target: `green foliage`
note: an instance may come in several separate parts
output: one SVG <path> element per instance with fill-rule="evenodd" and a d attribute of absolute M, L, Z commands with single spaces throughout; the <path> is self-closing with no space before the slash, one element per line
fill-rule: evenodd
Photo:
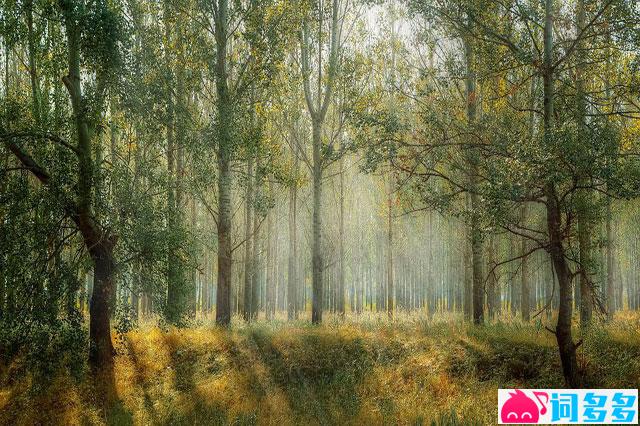
<path fill-rule="evenodd" d="M 37 393 L 45 391 L 60 371 L 66 370 L 79 382 L 86 374 L 87 340 L 87 334 L 80 326 L 80 318 L 75 318 L 56 320 L 52 322 L 43 322 L 39 321 L 28 324 L 18 324 L 5 320 L 0 323 L 0 362 L 4 366 L 12 365 L 16 360 L 21 360 L 9 370 L 13 380 L 21 376 L 32 375 L 34 384 L 32 390 Z"/>
<path fill-rule="evenodd" d="M 78 20 L 82 26 L 82 45 L 84 64 L 87 68 L 103 78 L 117 70 L 123 64 L 123 44 L 126 40 L 128 30 L 125 26 L 125 22 L 117 9 L 122 6 L 117 3 L 104 0 L 92 0 L 84 5 L 84 10 L 79 12 Z"/>

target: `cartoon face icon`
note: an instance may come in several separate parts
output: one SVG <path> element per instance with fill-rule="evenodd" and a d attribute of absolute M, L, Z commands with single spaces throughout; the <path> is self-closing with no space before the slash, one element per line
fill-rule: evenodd
<path fill-rule="evenodd" d="M 504 404 L 501 410 L 501 421 L 504 423 L 513 423 L 517 424 L 530 423 L 537 423 L 539 420 L 539 416 L 546 413 L 546 409 L 545 405 L 548 400 L 548 395 L 543 392 L 534 392 L 534 395 L 540 404 L 542 409 L 538 409 L 538 406 L 534 400 L 525 395 L 521 390 L 517 390 L 514 392 L 509 392 L 510 397 Z M 544 396 L 546 399 L 544 403 L 539 399 Z"/>

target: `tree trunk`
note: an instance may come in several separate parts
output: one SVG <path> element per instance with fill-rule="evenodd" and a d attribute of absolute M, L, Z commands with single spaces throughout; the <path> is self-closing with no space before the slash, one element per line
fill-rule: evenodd
<path fill-rule="evenodd" d="M 493 270 L 488 278 L 486 293 L 487 295 L 487 304 L 489 319 L 492 320 L 495 318 L 496 308 L 495 304 L 496 300 L 497 274 L 495 270 Z M 488 251 L 489 253 L 488 258 L 488 262 L 491 267 L 495 262 L 495 236 L 491 235 L 489 239 L 488 246 Z"/>
<path fill-rule="evenodd" d="M 483 303 L 484 305 L 484 289 L 482 235 L 479 213 L 480 205 L 480 198 L 477 192 L 478 184 L 478 150 L 471 148 L 467 154 L 469 163 L 469 175 L 471 210 L 471 230 L 472 274 L 473 318 L 474 324 L 481 324 L 484 320 Z M 466 66 L 466 74 L 465 83 L 466 87 L 467 119 L 469 126 L 473 126 L 476 119 L 477 102 L 475 66 L 474 63 L 474 50 L 470 37 L 465 37 L 464 42 Z"/>
<path fill-rule="evenodd" d="M 90 305 L 90 323 L 89 330 L 90 342 L 89 361 L 94 371 L 110 372 L 113 368 L 113 359 L 114 351 L 111 338 L 109 303 L 114 287 L 114 278 L 115 264 L 113 256 L 113 241 L 95 236 L 91 231 L 84 231 L 83 236 L 88 247 L 92 247 L 88 244 L 95 244 L 90 250 L 91 257 L 94 264 L 94 282 Z M 90 232 L 89 236 L 84 234 Z"/>
<path fill-rule="evenodd" d="M 295 182 L 290 189 L 289 198 L 289 239 L 287 297 L 287 311 L 289 320 L 297 319 L 298 315 L 298 290 L 296 261 L 298 261 L 297 256 L 297 225 L 296 221 L 297 217 L 297 182 Z M 294 172 L 297 179 L 299 160 L 295 148 L 292 153 L 294 157 Z"/>
<path fill-rule="evenodd" d="M 339 0 L 332 0 L 331 31 L 329 51 L 329 64 L 326 79 L 322 78 L 322 59 L 323 45 L 322 41 L 323 11 L 320 13 L 318 37 L 317 90 L 315 104 L 310 87 L 310 71 L 308 46 L 309 38 L 309 31 L 306 19 L 302 20 L 301 59 L 303 82 L 303 86 L 307 108 L 312 119 L 313 149 L 312 167 L 313 191 L 312 246 L 312 324 L 318 324 L 322 321 L 323 303 L 323 263 L 321 241 L 322 236 L 321 207 L 322 173 L 323 168 L 322 145 L 322 127 L 331 99 L 337 72 L 338 62 L 338 52 L 340 48 L 338 23 L 339 19 Z M 324 79 L 326 82 L 324 94 L 322 88 Z"/>
<path fill-rule="evenodd" d="M 612 227 L 611 201 L 608 197 L 606 204 L 606 268 L 607 272 L 606 277 L 607 307 L 607 317 L 610 321 L 613 319 L 616 308 L 615 299 L 615 291 L 613 275 L 614 259 L 614 245 Z"/>
<path fill-rule="evenodd" d="M 530 313 L 531 309 L 530 300 L 529 275 L 529 271 L 528 256 L 525 255 L 529 249 L 528 248 L 528 242 L 526 237 L 521 237 L 521 254 L 523 257 L 521 260 L 521 298 L 520 303 L 522 319 L 525 323 L 530 321 Z M 521 226 L 526 226 L 527 214 L 527 205 L 525 202 L 521 208 L 521 216 L 520 218 Z"/>
<path fill-rule="evenodd" d="M 322 146 L 321 135 L 321 123 L 314 119 L 313 124 L 313 189 L 312 238 L 312 323 L 317 324 L 321 323 L 323 310 L 323 265 L 321 241 L 322 235 L 321 206 L 322 176 L 322 165 L 321 150 Z"/>
<path fill-rule="evenodd" d="M 274 235 L 273 217 L 278 211 L 269 211 L 267 216 L 266 249 L 266 263 L 265 290 L 265 316 L 267 320 L 272 320 L 275 315 L 275 305 L 276 299 L 275 295 L 277 290 L 276 285 L 278 281 L 277 272 L 277 250 L 274 257 L 274 243 L 273 239 Z M 277 240 L 275 245 L 277 248 Z"/>
<path fill-rule="evenodd" d="M 577 368 L 576 353 L 577 345 L 573 344 L 572 333 L 572 293 L 571 272 L 567 263 L 562 237 L 562 212 L 556 192 L 554 181 L 550 181 L 545 184 L 544 189 L 546 200 L 547 222 L 547 229 L 549 237 L 548 251 L 551 257 L 557 277 L 559 286 L 559 303 L 557 323 L 555 333 L 558 345 L 563 373 L 567 387 L 576 387 L 579 381 Z M 551 149 L 553 141 L 554 87 L 554 70 L 552 65 L 553 39 L 553 0 L 545 0 L 544 50 L 543 79 L 544 101 L 544 137 L 547 148 Z"/>
<path fill-rule="evenodd" d="M 35 44 L 36 42 L 33 25 L 33 0 L 27 0 L 26 4 L 27 16 L 28 44 L 28 50 L 29 70 L 31 86 L 33 115 L 36 125 L 40 125 L 40 114 L 41 112 L 39 90 L 37 76 L 36 57 Z"/>
<path fill-rule="evenodd" d="M 464 225 L 464 234 L 463 238 L 464 252 L 464 295 L 463 306 L 464 318 L 467 322 L 472 320 L 473 304 L 473 278 L 472 263 L 471 240 L 470 226 Z M 468 199 L 467 205 L 470 205 L 470 198 L 466 198 Z"/>
<path fill-rule="evenodd" d="M 261 254 L 263 247 L 263 242 L 261 238 L 261 234 L 259 229 L 260 225 L 260 219 L 254 210 L 253 219 L 253 242 L 251 262 L 252 266 L 252 270 L 251 283 L 249 295 L 249 320 L 252 321 L 257 319 L 258 313 L 260 308 L 259 303 L 259 291 L 262 280 L 263 267 L 261 260 Z M 256 161 L 254 181 L 254 194 L 257 195 L 260 190 L 260 179 L 257 172 L 260 168 L 259 156 Z"/>
<path fill-rule="evenodd" d="M 215 35 L 217 48 L 216 57 L 216 81 L 218 120 L 218 220 L 217 224 L 218 236 L 218 263 L 216 309 L 216 323 L 223 326 L 229 326 L 231 319 L 230 303 L 232 276 L 231 196 L 232 174 L 231 168 L 232 154 L 231 127 L 233 122 L 232 106 L 228 86 L 227 76 L 228 6 L 228 0 L 218 0 L 218 9 L 215 21 Z"/>
<path fill-rule="evenodd" d="M 92 147 L 81 83 L 80 62 L 80 30 L 77 26 L 73 10 L 65 10 L 65 25 L 67 32 L 69 60 L 69 74 L 62 79 L 70 96 L 77 132 L 78 167 L 77 204 L 71 209 L 72 217 L 80 232 L 94 264 L 94 283 L 90 311 L 90 346 L 89 360 L 94 373 L 103 372 L 109 377 L 113 377 L 113 348 L 111 339 L 109 299 L 113 290 L 115 266 L 113 254 L 116 238 L 105 232 L 95 220 L 92 213 L 93 169 Z"/>
<path fill-rule="evenodd" d="M 338 311 L 343 319 L 345 315 L 345 260 L 344 239 L 345 235 L 344 228 L 344 162 L 343 158 L 340 158 L 339 163 L 340 170 L 339 171 L 340 186 L 339 207 L 339 267 L 338 290 Z"/>
<path fill-rule="evenodd" d="M 247 184 L 245 206 L 245 248 L 244 271 L 244 286 L 243 309 L 243 317 L 245 321 L 251 321 L 252 317 L 252 302 L 251 298 L 252 290 L 252 282 L 255 271 L 254 269 L 253 236 L 254 231 L 253 226 L 253 210 L 252 206 L 253 202 L 254 166 L 254 159 L 251 153 L 247 162 Z"/>
<path fill-rule="evenodd" d="M 544 188 L 547 199 L 547 225 L 550 239 L 549 250 L 557 276 L 559 285 L 559 300 L 558 318 L 555 332 L 559 349 L 564 378 L 567 386 L 574 388 L 578 386 L 579 382 L 576 355 L 577 345 L 573 343 L 571 322 L 572 316 L 572 295 L 571 272 L 568 266 L 562 241 L 561 228 L 561 213 L 554 186 L 551 182 Z"/>
<path fill-rule="evenodd" d="M 592 222 L 589 211 L 591 199 L 594 195 L 591 191 L 585 189 L 579 192 L 579 203 L 577 217 L 580 271 L 579 279 L 580 318 L 582 327 L 586 326 L 592 321 L 593 299 L 591 277 L 591 244 Z M 584 52 L 583 43 L 579 42 L 576 51 L 577 62 L 576 67 L 576 119 L 578 127 L 578 139 L 585 149 L 589 149 L 587 140 L 585 119 L 586 113 L 586 98 L 584 84 Z M 576 15 L 576 31 L 579 35 L 585 26 L 585 13 L 583 0 L 577 0 Z M 585 183 L 588 178 L 580 178 L 581 183 Z"/>
<path fill-rule="evenodd" d="M 386 305 L 388 317 L 392 319 L 394 311 L 394 273 L 393 238 L 393 193 L 395 184 L 393 177 L 393 171 L 390 169 L 389 176 L 389 183 L 387 205 L 387 255 L 387 300 Z"/>

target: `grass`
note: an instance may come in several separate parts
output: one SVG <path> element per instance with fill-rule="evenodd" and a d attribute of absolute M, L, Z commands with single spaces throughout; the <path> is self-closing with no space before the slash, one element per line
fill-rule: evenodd
<path fill-rule="evenodd" d="M 391 322 L 375 316 L 362 319 L 328 320 L 322 327 L 312 327 L 304 322 L 287 323 L 280 321 L 235 326 L 229 331 L 203 324 L 192 328 L 163 330 L 147 325 L 115 338 L 117 350 L 115 391 L 119 401 L 108 409 L 98 408 L 98 397 L 88 378 L 74 379 L 70 373 L 59 371 L 46 386 L 36 386 L 31 374 L 13 375 L 11 371 L 25 371 L 13 365 L 3 366 L 0 376 L 0 424 L 112 424 L 116 425 L 269 424 L 287 425 L 362 424 L 494 424 L 496 419 L 497 389 L 514 387 L 533 388 L 563 387 L 554 338 L 544 328 L 515 322 L 473 327 L 447 316 L 427 322 L 415 315 Z M 640 319 L 637 314 L 622 313 L 614 323 L 595 327 L 583 336 L 584 343 L 579 350 L 579 361 L 589 387 L 640 387 Z"/>

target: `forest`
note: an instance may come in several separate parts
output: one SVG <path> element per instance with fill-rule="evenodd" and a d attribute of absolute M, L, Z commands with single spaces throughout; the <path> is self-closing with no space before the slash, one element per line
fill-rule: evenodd
<path fill-rule="evenodd" d="M 0 0 L 0 425 L 375 424 L 452 425 L 497 423 L 498 388 L 640 388 L 640 4 L 635 0 Z"/>

